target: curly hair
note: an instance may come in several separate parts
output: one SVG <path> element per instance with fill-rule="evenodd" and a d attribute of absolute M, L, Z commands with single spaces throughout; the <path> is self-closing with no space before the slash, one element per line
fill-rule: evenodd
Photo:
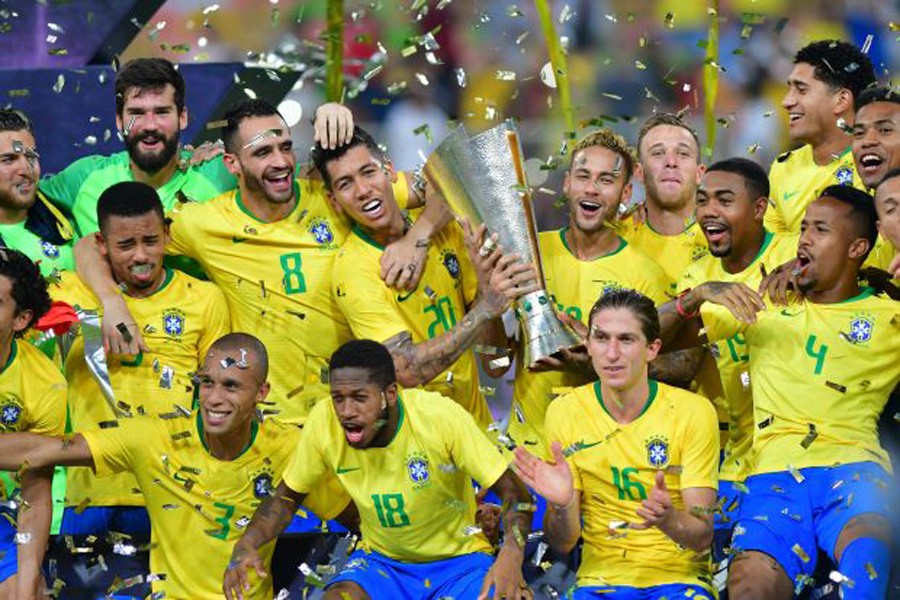
<path fill-rule="evenodd" d="M 839 40 L 820 40 L 809 44 L 798 51 L 794 58 L 794 64 L 803 63 L 811 65 L 814 69 L 814 77 L 823 82 L 834 90 L 846 88 L 856 97 L 867 87 L 874 84 L 876 80 L 875 70 L 869 57 L 853 45 Z"/>
<path fill-rule="evenodd" d="M 571 156 L 574 158 L 577 153 L 591 147 L 600 147 L 605 148 L 619 155 L 624 160 L 625 182 L 629 181 L 633 174 L 635 159 L 634 150 L 628 144 L 624 138 L 608 128 L 602 128 L 587 135 L 577 142 L 572 151 Z"/>
<path fill-rule="evenodd" d="M 51 303 L 47 283 L 42 276 L 38 267 L 34 262 L 21 252 L 8 248 L 0 248 L 0 274 L 11 281 L 11 296 L 15 304 L 16 316 L 25 311 L 31 311 L 32 316 L 25 328 L 15 335 L 20 337 L 39 319 L 50 310 Z"/>

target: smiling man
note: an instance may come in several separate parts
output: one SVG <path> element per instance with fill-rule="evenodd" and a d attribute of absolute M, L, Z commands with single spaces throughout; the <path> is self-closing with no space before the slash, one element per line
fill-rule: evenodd
<path fill-rule="evenodd" d="M 900 327 L 897 303 L 858 285 L 858 273 L 876 238 L 876 217 L 871 196 L 848 186 L 830 186 L 810 205 L 803 220 L 797 254 L 799 288 L 805 297 L 784 308 L 765 310 L 758 294 L 742 283 L 722 283 L 739 302 L 720 302 L 725 293 L 707 299 L 728 308 L 705 303 L 700 311 L 706 336 L 692 336 L 699 343 L 743 337 L 747 348 L 753 405 L 753 458 L 731 544 L 736 556 L 731 564 L 728 584 L 730 597 L 745 599 L 786 599 L 803 590 L 816 567 L 818 549 L 826 552 L 842 575 L 841 592 L 845 599 L 885 598 L 890 578 L 891 551 L 890 459 L 879 443 L 876 421 L 900 379 Z"/>
<path fill-rule="evenodd" d="M 481 281 L 468 257 L 461 226 L 453 222 L 433 238 L 428 248 L 425 270 L 417 288 L 409 292 L 399 292 L 387 286 L 379 276 L 381 256 L 385 246 L 399 239 L 413 225 L 401 211 L 393 195 L 392 182 L 397 178 L 392 165 L 369 134 L 357 126 L 350 143 L 332 150 L 316 145 L 311 159 L 321 174 L 334 206 L 356 224 L 334 262 L 333 299 L 346 319 L 355 337 L 381 340 L 395 359 L 399 384 L 406 388 L 420 386 L 456 400 L 471 413 L 482 427 L 488 426 L 493 419 L 479 386 L 478 373 L 472 346 L 479 341 L 491 346 L 502 346 L 506 340 L 501 328 L 492 327 L 514 299 L 537 289 L 533 267 L 515 261 L 515 255 L 501 258 L 498 250 L 483 258 L 492 265 L 497 265 L 489 279 Z"/>
<path fill-rule="evenodd" d="M 69 416 L 73 430 L 81 431 L 110 424 L 121 418 L 140 414 L 155 415 L 172 412 L 177 404 L 187 411 L 192 405 L 192 376 L 214 341 L 230 330 L 230 319 L 223 293 L 214 285 L 164 267 L 163 262 L 169 231 L 157 193 L 150 185 L 136 182 L 121 182 L 103 191 L 97 204 L 97 218 L 101 232 L 95 234 L 104 259 L 136 321 L 135 327 L 142 331 L 146 347 L 137 355 L 107 354 L 106 359 L 113 398 L 106 398 L 93 372 L 92 348 L 86 348 L 84 334 L 77 337 L 64 364 L 69 388 Z M 68 470 L 65 512 L 60 533 L 80 536 L 103 535 L 112 530 L 132 535 L 137 543 L 148 541 L 150 530 L 143 496 L 130 472 L 99 479 L 87 467 Z M 100 302 L 74 272 L 68 272 L 50 289 L 53 297 L 85 310 L 102 311 Z M 139 557 L 111 556 L 107 581 L 93 582 L 102 593 L 115 575 L 124 578 L 146 572 L 146 564 Z M 68 555 L 66 563 L 85 558 L 80 555 Z M 79 587 L 70 579 L 67 589 Z M 63 557 L 71 553 L 61 547 Z"/>
<path fill-rule="evenodd" d="M 868 56 L 849 43 L 836 40 L 824 40 L 811 43 L 798 51 L 794 58 L 794 66 L 789 76 L 782 106 L 788 115 L 790 141 L 799 147 L 777 157 L 770 168 L 771 198 L 772 205 L 766 216 L 765 225 L 768 230 L 777 233 L 797 233 L 806 209 L 822 189 L 833 184 L 850 185 L 864 190 L 864 184 L 857 172 L 850 150 L 851 138 L 837 121 L 845 121 L 844 129 L 854 121 L 854 100 L 866 87 L 875 83 L 875 71 Z"/>
<path fill-rule="evenodd" d="M 257 510 L 235 549 L 223 582 L 226 598 L 241 598 L 253 575 L 267 572 L 259 554 L 282 531 L 299 505 L 324 477 L 336 476 L 356 505 L 361 519 L 362 540 L 342 571 L 327 584 L 326 600 L 401 598 L 411 599 L 452 598 L 471 600 L 485 597 L 493 585 L 495 598 L 520 599 L 529 593 L 521 577 L 523 547 L 530 525 L 531 496 L 469 414 L 456 403 L 436 393 L 399 388 L 392 357 L 385 347 L 371 340 L 350 341 L 335 352 L 330 361 L 331 402 L 322 402 L 314 408 L 305 427 L 317 434 L 302 436 L 280 486 Z M 492 561 L 490 545 L 475 523 L 475 501 L 471 479 L 491 489 L 503 500 L 506 537 L 497 559 Z"/>
<path fill-rule="evenodd" d="M 117 420 L 114 426 L 89 430 L 62 438 L 30 434 L 0 435 L 0 469 L 34 469 L 56 464 L 90 468 L 99 475 L 130 472 L 146 502 L 152 525 L 149 569 L 140 573 L 140 581 L 150 580 L 154 597 L 176 600 L 218 600 L 222 598 L 220 574 L 227 566 L 232 546 L 260 501 L 271 495 L 301 435 L 300 429 L 269 420 L 259 422 L 256 409 L 270 391 L 267 382 L 268 357 L 264 346 L 250 334 L 234 333 L 218 339 L 209 348 L 199 372 L 199 408 L 194 412 L 174 408 L 163 416 L 138 415 Z M 334 478 L 327 478 L 308 498 L 308 508 L 329 519 L 349 504 Z M 248 599 L 260 600 L 273 598 L 271 579 L 255 581 L 245 593 Z M 262 561 L 269 562 L 275 545 L 261 549 Z M 125 550 L 136 545 L 133 539 L 126 541 Z"/>
<path fill-rule="evenodd" d="M 580 600 L 601 597 L 616 600 L 654 600 L 663 597 L 713 599 L 708 551 L 712 539 L 719 445 L 715 411 L 706 398 L 648 379 L 648 365 L 661 349 L 660 325 L 653 301 L 632 290 L 612 290 L 601 297 L 591 309 L 585 343 L 598 379 L 551 402 L 546 418 L 547 439 L 551 442 L 553 463 L 545 462 L 517 447 L 515 466 L 523 481 L 549 501 L 543 527 L 551 547 L 566 554 L 573 549 L 580 537 L 585 541 L 573 598 Z"/>

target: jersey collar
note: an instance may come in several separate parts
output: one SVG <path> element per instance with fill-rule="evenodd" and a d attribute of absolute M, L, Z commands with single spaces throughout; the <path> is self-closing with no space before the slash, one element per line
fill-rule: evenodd
<path fill-rule="evenodd" d="M 397 428 L 390 440 L 386 443 L 385 447 L 388 447 L 398 436 L 403 424 L 405 420 L 405 412 L 404 405 L 402 399 L 398 391 L 398 396 L 397 403 L 399 410 L 399 414 Z"/>
<path fill-rule="evenodd" d="M 613 256 L 622 251 L 627 245 L 627 241 L 617 234 L 619 244 L 616 249 L 606 254 L 583 262 L 589 262 Z M 566 232 L 571 228 L 567 226 L 559 230 L 559 236 L 562 243 L 566 250 L 575 258 L 580 261 L 582 261 L 570 248 L 566 238 Z"/>
<path fill-rule="evenodd" d="M 248 216 L 256 222 L 265 224 L 270 223 L 261 220 L 250 211 L 243 202 L 239 186 L 235 191 L 235 201 L 238 207 L 244 214 Z M 294 185 L 294 192 L 296 199 L 296 203 L 294 209 L 287 215 L 280 220 L 282 221 L 287 219 L 299 210 L 301 202 L 301 189 L 298 181 L 295 178 Z"/>
<path fill-rule="evenodd" d="M 246 453 L 254 443 L 258 433 L 259 427 L 259 422 L 254 418 L 251 422 L 251 429 L 250 438 L 247 444 L 235 458 L 235 460 Z M 196 414 L 196 426 L 201 443 L 205 451 L 212 456 L 205 439 L 204 429 L 202 417 L 198 407 Z"/>
<path fill-rule="evenodd" d="M 6 371 L 14 361 L 17 355 L 17 344 L 15 339 L 12 339 L 11 345 L 10 354 L 5 364 L 0 369 L 0 374 L 6 373 Z"/>
<path fill-rule="evenodd" d="M 648 379 L 649 395 L 644 407 L 639 415 L 635 419 L 635 421 L 647 412 L 657 396 L 658 388 L 658 383 L 653 379 Z M 602 395 L 601 384 L 598 379 L 594 384 L 594 390 L 596 398 L 606 414 L 615 420 L 608 409 L 605 405 Z"/>

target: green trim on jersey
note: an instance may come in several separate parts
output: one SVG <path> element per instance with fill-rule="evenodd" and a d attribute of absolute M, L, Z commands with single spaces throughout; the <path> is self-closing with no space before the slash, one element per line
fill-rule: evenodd
<path fill-rule="evenodd" d="M 605 258 L 615 255 L 622 251 L 628 244 L 626 240 L 620 236 L 616 235 L 620 243 L 616 249 L 608 253 L 587 261 L 576 256 L 568 244 L 565 234 L 571 228 L 567 226 L 560 229 L 559 232 L 561 242 L 568 252 L 575 258 L 584 262 L 588 262 Z"/>
<path fill-rule="evenodd" d="M 11 343 L 11 347 L 10 354 L 7 361 L 0 370 L 0 374 L 2 374 L 8 369 L 15 359 L 17 354 L 17 344 L 14 338 Z"/>
<path fill-rule="evenodd" d="M 635 420 L 644 415 L 653 403 L 657 395 L 658 389 L 658 383 L 653 379 L 648 379 L 649 392 L 649 396 L 642 410 Z M 606 406 L 603 400 L 600 381 L 598 379 L 594 384 L 594 389 L 596 397 L 600 405 L 603 409 L 611 418 L 615 419 Z"/>
<path fill-rule="evenodd" d="M 238 207 L 242 212 L 254 220 L 259 223 L 266 224 L 273 223 L 271 222 L 261 220 L 250 211 L 243 202 L 240 188 L 238 188 L 235 193 L 235 200 Z M 299 208 L 301 200 L 301 190 L 299 184 L 295 179 L 293 184 L 296 201 L 294 208 L 284 218 L 277 220 L 280 221 L 285 220 L 294 214 Z"/>
<path fill-rule="evenodd" d="M 246 453 L 253 445 L 256 439 L 259 429 L 259 423 L 254 417 L 251 421 L 250 439 L 244 448 L 231 460 L 235 460 Z M 196 425 L 200 441 L 204 449 L 208 453 L 212 456 L 209 448 L 206 442 L 202 417 L 199 408 L 196 413 Z"/>

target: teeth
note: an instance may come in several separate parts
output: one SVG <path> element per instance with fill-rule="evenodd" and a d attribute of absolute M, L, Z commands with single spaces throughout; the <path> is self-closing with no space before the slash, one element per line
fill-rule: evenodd
<path fill-rule="evenodd" d="M 130 269 L 133 274 L 138 275 L 142 275 L 149 274 L 152 270 L 152 264 L 142 264 L 140 265 L 135 265 Z"/>
<path fill-rule="evenodd" d="M 582 207 L 593 210 L 598 209 L 602 206 L 599 204 L 587 201 L 581 201 L 580 203 Z"/>
<path fill-rule="evenodd" d="M 363 205 L 363 212 L 368 212 L 372 211 L 376 209 L 380 206 L 381 202 L 378 200 L 373 200 Z"/>
<path fill-rule="evenodd" d="M 882 163 L 882 159 L 878 156 L 871 154 L 867 154 L 860 159 L 860 162 L 865 166 L 876 166 Z"/>
<path fill-rule="evenodd" d="M 229 413 L 219 412 L 218 412 L 207 410 L 207 413 L 210 417 L 215 418 L 224 418 Z"/>

